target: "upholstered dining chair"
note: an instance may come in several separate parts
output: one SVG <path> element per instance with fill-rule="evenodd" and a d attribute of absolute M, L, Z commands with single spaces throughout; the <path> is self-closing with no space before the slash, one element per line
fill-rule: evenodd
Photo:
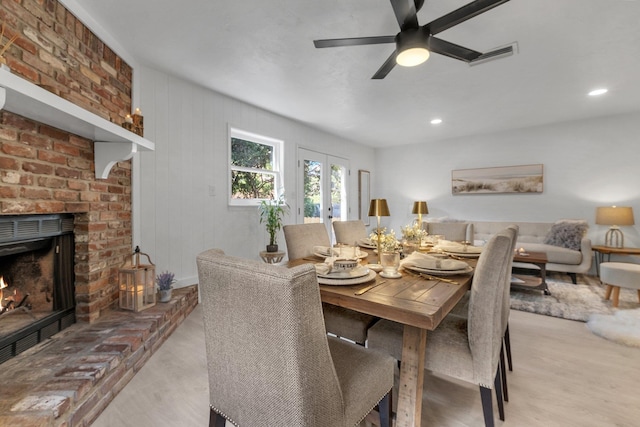
<path fill-rule="evenodd" d="M 221 250 L 213 249 L 197 255 L 199 286 L 202 298 L 210 396 L 210 426 L 223 426 L 226 420 L 241 426 L 304 426 L 313 427 L 336 426 L 352 427 L 358 424 L 375 406 L 379 405 L 381 425 L 390 426 L 390 390 L 393 385 L 394 362 L 391 357 L 329 336 L 325 333 L 319 289 L 314 268 L 308 264 L 292 268 L 268 265 L 258 261 L 226 256 Z"/>
<path fill-rule="evenodd" d="M 340 243 L 354 245 L 360 240 L 368 238 L 366 227 L 362 220 L 351 220 L 349 221 L 335 221 L 332 223 L 336 239 L 336 243 Z"/>
<path fill-rule="evenodd" d="M 506 365 L 508 365 L 509 371 L 513 370 L 512 358 L 509 327 L 510 305 L 510 289 L 511 275 L 513 260 L 512 256 L 506 269 L 507 273 L 504 278 L 508 283 L 504 284 L 504 290 L 502 314 L 503 344 L 500 355 L 500 364 L 503 396 L 505 401 L 509 401 L 507 380 L 506 373 Z M 465 318 L 468 316 L 469 291 L 449 314 L 452 316 L 457 316 Z M 502 231 L 507 232 L 511 240 L 511 254 L 513 255 L 517 241 L 519 230 L 518 224 L 512 224 Z M 507 360 L 508 364 L 505 364 L 505 353 Z"/>
<path fill-rule="evenodd" d="M 447 316 L 438 327 L 427 335 L 427 343 L 425 355 L 425 369 L 479 385 L 484 416 L 485 426 L 494 427 L 494 422 L 491 391 L 495 386 L 500 418 L 504 418 L 499 361 L 503 334 L 502 327 L 502 316 L 504 291 L 507 281 L 505 277 L 511 256 L 511 241 L 509 232 L 503 230 L 492 237 L 486 245 L 478 261 L 471 286 L 467 318 L 455 316 Z M 402 351 L 403 327 L 398 323 L 382 320 L 369 329 L 368 344 L 370 348 L 384 350 L 400 361 Z"/>
<path fill-rule="evenodd" d="M 359 344 L 364 345 L 369 327 L 376 322 L 379 318 L 330 304 L 322 304 L 327 332 L 353 341 Z M 330 240 L 324 224 L 320 223 L 285 225 L 283 228 L 289 259 L 299 259 L 314 256 L 313 246 L 330 246 Z"/>

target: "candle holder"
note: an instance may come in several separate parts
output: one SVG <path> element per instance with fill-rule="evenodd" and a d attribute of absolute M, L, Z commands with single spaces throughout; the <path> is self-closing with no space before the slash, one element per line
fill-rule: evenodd
<path fill-rule="evenodd" d="M 151 261 L 148 255 L 140 252 L 140 248 L 136 246 L 135 250 L 131 257 L 119 270 L 118 282 L 119 284 L 119 305 L 121 309 L 130 310 L 137 312 L 154 306 L 156 302 L 155 281 L 155 266 Z M 148 264 L 140 264 L 140 255 L 146 256 Z"/>

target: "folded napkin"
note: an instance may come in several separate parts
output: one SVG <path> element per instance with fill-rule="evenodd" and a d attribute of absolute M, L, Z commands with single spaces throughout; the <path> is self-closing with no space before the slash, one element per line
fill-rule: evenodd
<path fill-rule="evenodd" d="M 458 242 L 443 240 L 436 247 L 441 250 L 447 252 L 454 252 L 458 253 L 465 252 L 472 254 L 478 254 L 482 252 L 482 248 L 470 245 L 467 245 L 465 250 L 465 245 Z"/>
<path fill-rule="evenodd" d="M 401 267 L 416 267 L 433 270 L 463 270 L 469 265 L 463 261 L 448 259 L 442 259 L 418 252 L 414 252 L 400 262 Z"/>
<path fill-rule="evenodd" d="M 327 257 L 330 256 L 337 254 L 337 250 L 333 248 L 324 246 L 314 246 L 313 249 L 314 254 L 323 256 Z"/>
<path fill-rule="evenodd" d="M 321 275 L 326 275 L 330 273 L 332 271 L 333 267 L 333 262 L 334 262 L 336 258 L 334 257 L 327 257 L 323 263 L 317 263 L 315 264 L 316 274 Z"/>

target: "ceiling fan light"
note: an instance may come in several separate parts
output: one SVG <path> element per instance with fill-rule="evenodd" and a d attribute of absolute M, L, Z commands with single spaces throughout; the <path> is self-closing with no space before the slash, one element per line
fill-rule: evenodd
<path fill-rule="evenodd" d="M 409 67 L 421 64 L 427 60 L 430 54 L 429 49 L 429 36 L 423 28 L 413 28 L 404 30 L 396 35 L 396 63 L 399 65 Z"/>
<path fill-rule="evenodd" d="M 430 54 L 426 48 L 417 47 L 415 48 L 409 48 L 401 52 L 397 55 L 396 60 L 397 64 L 402 66 L 409 67 L 415 66 L 419 65 L 423 63 L 429 58 Z"/>

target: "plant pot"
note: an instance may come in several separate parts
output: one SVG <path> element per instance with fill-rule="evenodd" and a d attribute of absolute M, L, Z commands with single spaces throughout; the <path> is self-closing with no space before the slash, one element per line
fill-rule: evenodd
<path fill-rule="evenodd" d="M 171 301 L 172 293 L 172 289 L 167 289 L 169 290 L 159 290 L 159 302 L 166 303 L 170 301 Z"/>
<path fill-rule="evenodd" d="M 266 248 L 267 252 L 278 252 L 278 245 L 276 244 L 274 245 L 267 245 Z"/>

